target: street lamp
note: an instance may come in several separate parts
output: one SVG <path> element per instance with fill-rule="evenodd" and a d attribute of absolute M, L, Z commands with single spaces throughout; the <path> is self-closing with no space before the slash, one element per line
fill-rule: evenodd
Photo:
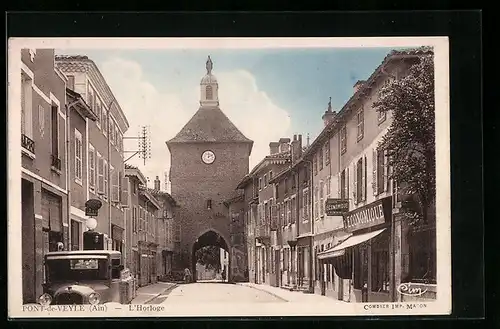
<path fill-rule="evenodd" d="M 93 217 L 88 217 L 87 222 L 86 220 L 86 225 L 89 231 L 93 231 L 97 226 L 97 220 Z"/>

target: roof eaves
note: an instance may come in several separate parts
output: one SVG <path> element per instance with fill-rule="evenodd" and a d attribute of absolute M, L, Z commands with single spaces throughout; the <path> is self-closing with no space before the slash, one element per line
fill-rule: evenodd
<path fill-rule="evenodd" d="M 161 207 L 158 201 L 148 190 L 149 189 L 144 188 L 140 188 L 139 191 L 139 192 L 147 198 L 152 203 L 158 208 L 156 209 L 161 209 Z"/>
<path fill-rule="evenodd" d="M 410 58 L 414 56 L 418 57 L 423 54 L 430 54 L 434 52 L 428 47 L 421 47 L 419 48 L 415 48 L 404 50 L 392 50 L 389 54 L 385 56 L 381 64 L 377 67 L 366 81 L 351 97 L 337 114 L 334 120 L 325 127 L 318 136 L 311 144 L 305 154 L 306 157 L 312 154 L 316 149 L 319 143 L 323 142 L 323 139 L 336 129 L 338 124 L 343 123 L 343 119 L 352 108 L 356 102 L 361 99 L 364 95 L 372 86 L 374 82 L 380 75 L 384 66 L 393 60 L 401 58 Z"/>
<path fill-rule="evenodd" d="M 147 180 L 139 169 L 135 167 L 131 167 L 133 168 L 125 168 L 125 176 L 133 176 L 137 177 L 142 184 L 146 186 L 147 184 Z"/>

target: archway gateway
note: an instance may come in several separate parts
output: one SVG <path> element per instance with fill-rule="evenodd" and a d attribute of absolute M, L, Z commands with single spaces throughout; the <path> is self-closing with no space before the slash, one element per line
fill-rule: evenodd
<path fill-rule="evenodd" d="M 213 230 L 209 230 L 200 236 L 195 241 L 192 248 L 191 269 L 193 277 L 193 281 L 197 282 L 197 251 L 210 246 L 217 248 L 217 252 L 220 256 L 220 248 L 226 251 L 228 255 L 228 262 L 226 272 L 225 274 L 227 282 L 231 282 L 231 256 L 230 247 L 222 235 Z M 218 262 L 220 263 L 220 259 L 217 257 Z"/>

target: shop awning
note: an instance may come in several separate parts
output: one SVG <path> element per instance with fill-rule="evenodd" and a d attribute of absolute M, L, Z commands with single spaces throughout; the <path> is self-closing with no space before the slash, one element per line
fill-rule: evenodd
<path fill-rule="evenodd" d="M 318 254 L 318 259 L 323 259 L 337 257 L 344 255 L 346 249 L 357 245 L 367 241 L 375 237 L 381 233 L 385 230 L 385 228 L 379 230 L 363 234 L 353 235 L 348 238 L 338 245 L 333 247 Z"/>

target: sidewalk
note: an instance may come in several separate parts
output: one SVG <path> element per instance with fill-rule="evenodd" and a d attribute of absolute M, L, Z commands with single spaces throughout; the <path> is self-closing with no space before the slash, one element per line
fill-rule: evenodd
<path fill-rule="evenodd" d="M 245 282 L 246 283 L 236 283 L 236 284 L 267 292 L 268 293 L 274 296 L 289 302 L 302 303 L 322 303 L 341 304 L 346 303 L 332 298 L 315 294 L 304 293 L 299 291 L 292 291 L 282 288 L 270 286 L 269 285 L 249 283 Z"/>
<path fill-rule="evenodd" d="M 137 293 L 135 298 L 131 302 L 131 304 L 146 304 L 157 297 L 175 288 L 177 285 L 176 283 L 162 282 L 157 282 L 157 283 L 141 287 L 137 289 Z"/>

